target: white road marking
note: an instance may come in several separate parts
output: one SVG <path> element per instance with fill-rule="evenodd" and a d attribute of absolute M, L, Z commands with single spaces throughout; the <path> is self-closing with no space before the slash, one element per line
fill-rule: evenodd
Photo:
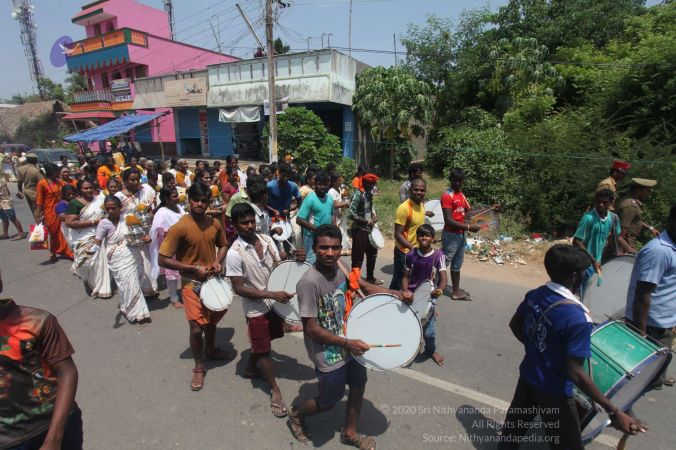
<path fill-rule="evenodd" d="M 391 371 L 405 377 L 446 391 L 489 406 L 497 410 L 504 411 L 505 415 L 510 403 L 492 396 L 461 386 L 451 382 L 436 378 L 420 372 L 410 369 L 396 369 Z M 616 448 L 620 440 L 607 434 L 601 434 L 592 441 L 609 447 Z M 303 333 L 289 333 L 296 338 L 303 338 Z"/>

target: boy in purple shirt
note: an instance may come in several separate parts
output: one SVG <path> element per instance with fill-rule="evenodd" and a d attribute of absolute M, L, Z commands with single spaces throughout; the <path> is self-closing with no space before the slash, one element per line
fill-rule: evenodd
<path fill-rule="evenodd" d="M 433 305 L 431 310 L 429 319 L 423 328 L 425 345 L 424 349 L 426 354 L 436 363 L 440 366 L 444 364 L 444 357 L 436 351 L 435 336 L 435 318 L 436 300 L 442 293 L 447 283 L 447 271 L 444 253 L 440 250 L 432 248 L 435 232 L 434 228 L 428 224 L 424 224 L 417 227 L 416 235 L 419 246 L 406 254 L 405 263 L 405 270 L 402 280 L 402 292 L 414 292 L 421 283 L 428 280 L 434 282 L 437 273 L 439 274 L 437 287 L 432 293 L 431 301 Z"/>

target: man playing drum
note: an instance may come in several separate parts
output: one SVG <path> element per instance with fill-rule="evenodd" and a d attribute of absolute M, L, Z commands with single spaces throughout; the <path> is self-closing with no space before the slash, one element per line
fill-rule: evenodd
<path fill-rule="evenodd" d="M 438 273 L 439 281 L 431 296 L 430 302 L 434 304 L 429 313 L 429 318 L 423 327 L 424 349 L 427 356 L 440 366 L 444 364 L 444 357 L 436 351 L 435 332 L 436 299 L 441 296 L 447 284 L 447 271 L 445 257 L 442 251 L 432 247 L 435 231 L 431 225 L 423 224 L 417 227 L 416 234 L 418 247 L 408 252 L 405 257 L 405 268 L 402 280 L 402 291 L 413 293 L 425 280 L 433 283 Z M 415 183 L 412 189 L 416 189 Z"/>
<path fill-rule="evenodd" d="M 352 195 L 347 213 L 347 217 L 351 224 L 350 229 L 352 240 L 352 268 L 361 268 L 365 255 L 366 257 L 366 280 L 371 283 L 379 284 L 383 284 L 383 280 L 376 280 L 374 274 L 378 249 L 371 244 L 369 235 L 377 222 L 377 218 L 373 206 L 373 196 L 372 191 L 379 179 L 377 175 L 368 172 L 361 177 L 362 189 L 356 189 Z"/>
<path fill-rule="evenodd" d="M 288 424 L 294 437 L 303 443 L 311 440 L 305 424 L 305 418 L 330 409 L 343 398 L 346 383 L 349 387 L 346 418 L 340 437 L 341 443 L 363 449 L 375 449 L 375 441 L 371 438 L 358 434 L 356 429 L 367 379 L 366 370 L 350 354 L 362 355 L 369 350 L 369 344 L 357 339 L 349 340 L 344 337 L 344 319 L 349 313 L 350 301 L 346 303 L 347 279 L 338 266 L 342 249 L 340 229 L 334 225 L 321 225 L 315 230 L 313 248 L 316 254 L 316 264 L 306 272 L 297 285 L 297 292 L 303 324 L 305 345 L 319 381 L 319 395 L 307 401 L 299 407 L 294 406 L 290 409 Z M 398 295 L 410 302 L 412 296 L 399 292 L 394 292 L 359 279 L 359 285 L 367 294 L 386 293 Z"/>
<path fill-rule="evenodd" d="M 499 449 L 518 449 L 532 426 L 531 421 L 539 414 L 549 437 L 551 449 L 583 450 L 581 435 L 580 420 L 573 397 L 574 384 L 608 413 L 613 426 L 628 434 L 635 434 L 645 429 L 639 422 L 623 412 L 601 393 L 584 369 L 584 360 L 591 357 L 592 321 L 587 308 L 579 301 L 574 293 L 578 291 L 587 268 L 592 262 L 590 257 L 584 250 L 568 245 L 554 245 L 545 255 L 544 264 L 551 281 L 540 287 L 527 293 L 511 320 L 509 325 L 514 335 L 525 346 L 525 355 L 520 367 L 520 375 L 513 398 L 504 423 Z"/>
<path fill-rule="evenodd" d="M 169 229 L 159 249 L 159 265 L 166 268 L 179 271 L 181 275 L 182 287 L 181 293 L 185 312 L 190 328 L 189 342 L 195 363 L 190 389 L 197 392 L 203 387 L 206 370 L 203 359 L 203 334 L 206 339 L 204 354 L 211 359 L 231 359 L 236 355 L 215 347 L 216 326 L 228 310 L 216 312 L 206 309 L 200 301 L 199 290 L 204 281 L 210 276 L 219 274 L 227 252 L 227 243 L 224 231 L 220 221 L 205 214 L 211 202 L 211 190 L 199 183 L 194 183 L 188 190 L 190 213 L 185 215 Z"/>
<path fill-rule="evenodd" d="M 269 383 L 271 391 L 270 406 L 275 417 L 286 417 L 287 410 L 275 378 L 273 366 L 270 356 L 271 340 L 283 337 L 284 320 L 271 310 L 271 301 L 286 303 L 293 297 L 293 293 L 278 291 L 267 291 L 267 283 L 273 268 L 280 260 L 276 246 L 270 236 L 256 232 L 256 213 L 250 204 L 241 203 L 234 206 L 231 213 L 232 222 L 239 236 L 231 246 L 226 257 L 226 276 L 230 277 L 235 293 L 242 298 L 251 346 L 251 352 L 248 364 L 243 375 L 246 378 L 262 377 Z M 296 258 L 302 262 L 305 258 L 304 250 L 296 250 Z"/>
<path fill-rule="evenodd" d="M 627 297 L 626 315 L 628 320 L 643 333 L 655 339 L 667 348 L 671 348 L 674 340 L 674 329 L 676 322 L 676 203 L 671 207 L 666 230 L 651 241 L 639 251 L 632 272 Z M 672 386 L 676 383 L 673 377 L 666 377 L 666 370 L 652 387 L 658 389 L 663 385 Z"/>

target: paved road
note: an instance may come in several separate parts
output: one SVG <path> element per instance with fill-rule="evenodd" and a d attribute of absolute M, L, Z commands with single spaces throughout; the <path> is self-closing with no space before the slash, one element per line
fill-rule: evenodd
<path fill-rule="evenodd" d="M 156 449 L 179 448 L 206 449 L 301 448 L 345 448 L 337 441 L 346 406 L 344 400 L 334 410 L 308 420 L 313 436 L 313 444 L 298 444 L 289 433 L 284 420 L 273 418 L 268 406 L 268 391 L 263 383 L 240 378 L 248 348 L 243 313 L 238 301 L 220 324 L 217 337 L 219 345 L 238 351 L 236 360 L 225 364 L 211 364 L 203 391 L 195 393 L 188 390 L 192 362 L 188 344 L 188 328 L 182 312 L 170 308 L 165 300 L 150 301 L 153 324 L 145 329 L 129 325 L 116 314 L 117 297 L 106 301 L 87 298 L 79 280 L 70 274 L 68 260 L 41 266 L 47 252 L 30 252 L 26 242 L 0 242 L 0 266 L 5 284 L 5 296 L 11 296 L 21 303 L 47 309 L 57 316 L 75 347 L 80 379 L 77 400 L 84 412 L 86 449 Z M 443 368 L 426 361 L 415 362 L 410 369 L 390 372 L 370 372 L 359 431 L 376 436 L 379 448 L 451 447 L 461 449 L 493 449 L 494 425 L 503 421 L 505 404 L 511 399 L 522 351 L 506 325 L 515 307 L 529 287 L 488 281 L 495 266 L 485 266 L 481 278 L 465 277 L 465 287 L 472 292 L 474 302 L 440 301 L 437 335 L 439 349 L 448 359 Z M 317 384 L 301 338 L 296 333 L 273 343 L 280 384 L 287 403 L 317 394 Z M 635 411 L 652 427 L 649 434 L 629 440 L 630 449 L 672 449 L 676 390 L 668 389 L 648 394 L 638 404 Z M 588 449 L 605 449 L 620 435 L 609 430 L 600 442 L 593 442 Z M 25 202 L 16 201 L 19 215 L 26 227 L 30 222 Z M 389 254 L 380 256 L 383 264 L 390 264 Z M 541 443 L 528 448 L 543 448 Z"/>

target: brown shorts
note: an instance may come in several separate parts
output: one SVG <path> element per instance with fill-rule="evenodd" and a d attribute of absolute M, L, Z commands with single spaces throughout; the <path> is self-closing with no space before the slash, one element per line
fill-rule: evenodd
<path fill-rule="evenodd" d="M 251 354 L 261 354 L 268 353 L 271 349 L 271 340 L 283 337 L 284 333 L 283 328 L 284 320 L 272 311 L 266 312 L 266 314 L 251 318 L 247 318 L 248 332 L 251 344 Z"/>
<path fill-rule="evenodd" d="M 183 283 L 181 292 L 184 305 L 185 314 L 188 321 L 196 321 L 199 325 L 216 324 L 223 318 L 227 311 L 227 310 L 217 312 L 209 310 L 203 306 L 200 299 L 194 291 L 194 283 L 188 282 Z"/>

